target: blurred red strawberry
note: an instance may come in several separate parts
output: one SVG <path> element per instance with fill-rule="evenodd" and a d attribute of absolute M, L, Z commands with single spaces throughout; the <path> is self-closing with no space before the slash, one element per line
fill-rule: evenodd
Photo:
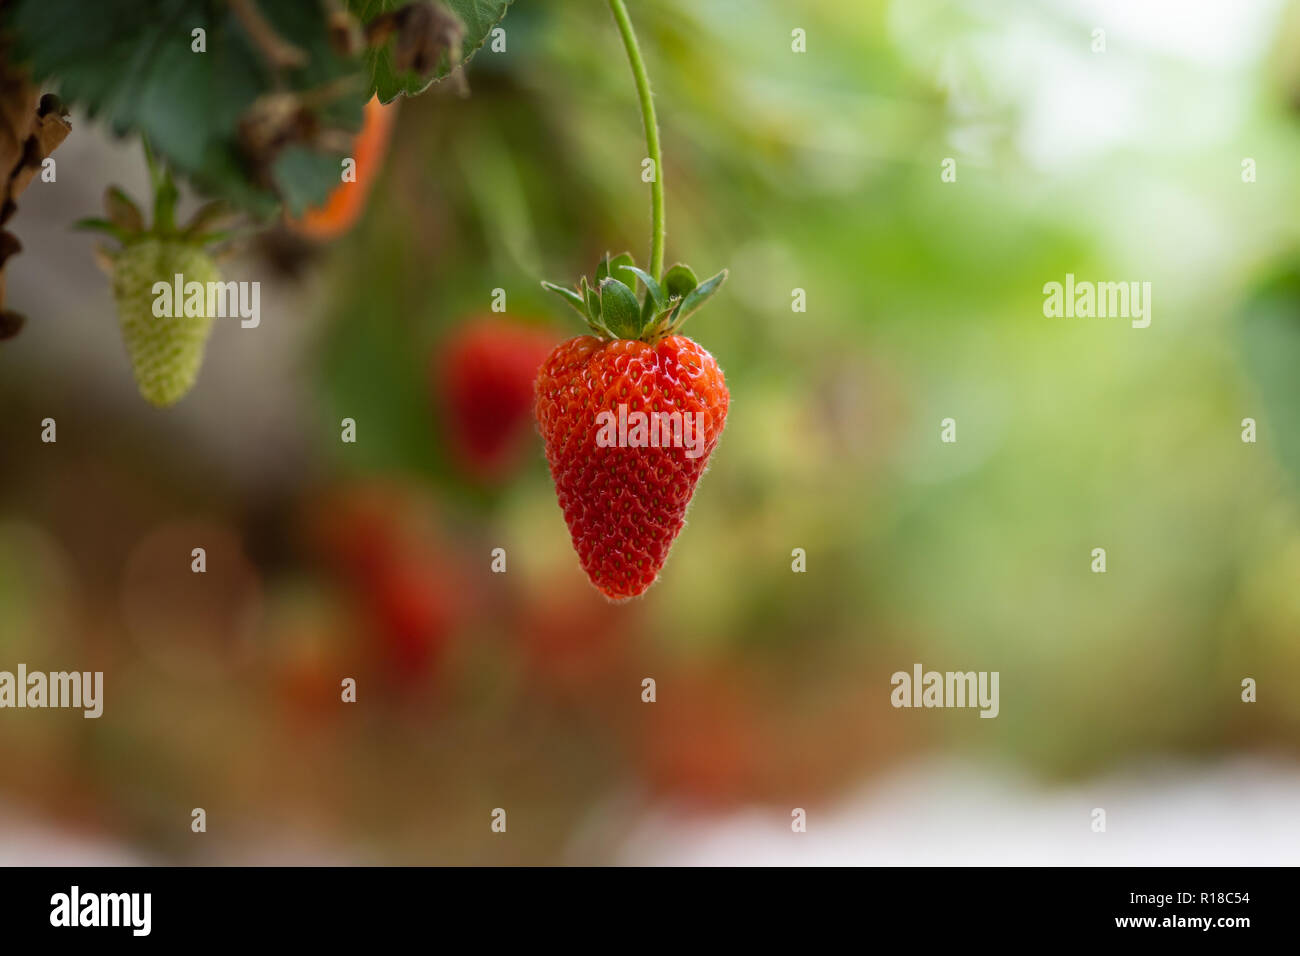
<path fill-rule="evenodd" d="M 540 329 L 497 318 L 481 317 L 464 324 L 442 346 L 433 361 L 436 402 L 440 407 L 456 457 L 465 470 L 480 480 L 500 481 L 517 465 L 531 429 L 534 378 L 544 358 L 554 345 L 557 338 Z"/>
<path fill-rule="evenodd" d="M 405 549 L 392 557 L 383 571 L 366 585 L 359 597 L 383 650 L 383 660 L 390 676 L 404 683 L 418 683 L 435 668 L 459 616 L 459 596 L 441 559 L 428 547 Z"/>
<path fill-rule="evenodd" d="M 382 574 L 397 553 L 401 536 L 403 504 L 400 490 L 378 483 L 356 485 L 332 492 L 309 505 L 308 533 L 312 549 L 334 571 L 355 584 L 365 584 Z"/>
<path fill-rule="evenodd" d="M 735 805 L 753 798 L 755 778 L 760 759 L 759 715 L 751 699 L 738 689 L 735 673 L 704 674 L 680 673 L 656 680 L 656 702 L 640 705 L 647 708 L 642 746 L 643 771 L 649 786 L 659 794 L 711 806 Z"/>
<path fill-rule="evenodd" d="M 837 647 L 802 649 L 799 660 L 775 658 L 759 665 L 734 659 L 714 664 L 708 671 L 668 672 L 657 681 L 657 703 L 642 706 L 651 710 L 643 729 L 643 771 L 651 787 L 659 793 L 710 805 L 757 804 L 803 806 L 830 798 L 918 746 L 916 739 L 885 698 L 861 693 L 863 675 L 877 670 L 880 656 L 856 656 Z"/>
<path fill-rule="evenodd" d="M 639 608 L 629 609 L 614 605 L 589 586 L 577 570 L 567 566 L 540 578 L 523 596 L 513 629 L 528 665 L 550 692 L 597 709 L 612 707 L 626 700 L 626 687 L 636 687 L 640 680 L 631 671 L 642 630 L 642 615 Z"/>
<path fill-rule="evenodd" d="M 465 601 L 453 567 L 445 560 L 430 501 L 418 492 L 390 482 L 355 485 L 325 497 L 316 506 L 317 515 L 309 522 L 313 545 L 354 600 L 361 626 L 371 640 L 379 662 L 388 677 L 408 686 L 418 683 L 432 674 L 460 618 Z"/>

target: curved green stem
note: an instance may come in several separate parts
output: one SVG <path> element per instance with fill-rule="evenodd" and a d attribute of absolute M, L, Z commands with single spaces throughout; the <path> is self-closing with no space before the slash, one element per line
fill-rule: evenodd
<path fill-rule="evenodd" d="M 636 84 L 643 120 L 647 147 L 654 171 L 654 178 L 651 184 L 652 216 L 652 235 L 649 273 L 657 280 L 662 276 L 665 238 L 665 209 L 662 179 L 663 175 L 656 116 L 648 77 L 635 35 L 623 0 L 609 0 L 609 5 L 622 36 Z"/>

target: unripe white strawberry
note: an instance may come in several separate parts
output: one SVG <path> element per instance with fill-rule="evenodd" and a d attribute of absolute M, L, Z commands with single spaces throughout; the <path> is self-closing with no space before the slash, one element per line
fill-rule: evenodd
<path fill-rule="evenodd" d="M 178 402 L 195 385 L 215 316 L 212 312 L 224 298 L 212 297 L 210 306 L 208 291 L 221 281 L 221 274 L 207 248 L 224 240 L 225 233 L 211 231 L 230 212 L 220 199 L 203 206 L 183 228 L 175 223 L 177 191 L 167 170 L 158 166 L 146 145 L 146 156 L 154 189 L 154 222 L 146 229 L 142 212 L 122 190 L 110 186 L 105 195 L 106 218 L 81 220 L 78 226 L 109 235 L 121 244 L 117 250 L 99 246 L 96 257 L 110 277 L 122 335 L 140 394 L 151 404 L 162 409 Z M 197 283 L 203 294 L 190 297 L 187 293 Z M 160 282 L 167 288 L 154 292 Z"/>
<path fill-rule="evenodd" d="M 214 317 L 207 312 L 207 283 L 220 281 L 220 271 L 200 245 L 173 239 L 144 238 L 126 245 L 114 258 L 112 284 L 122 334 L 141 396 L 157 407 L 169 407 L 189 392 L 197 378 Z M 171 315 L 155 316 L 155 283 L 165 282 L 170 288 L 179 274 L 184 287 L 195 281 L 205 290 L 199 315 L 186 315 L 185 296 L 174 301 L 169 293 L 163 303 L 170 306 Z"/>

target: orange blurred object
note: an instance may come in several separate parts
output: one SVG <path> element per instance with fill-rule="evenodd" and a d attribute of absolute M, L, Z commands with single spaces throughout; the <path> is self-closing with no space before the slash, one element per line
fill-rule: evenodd
<path fill-rule="evenodd" d="M 381 104 L 376 96 L 366 104 L 362 128 L 354 141 L 351 155 L 355 162 L 355 182 L 341 182 L 329 195 L 324 205 L 310 209 L 299 219 L 286 216 L 286 222 L 291 231 L 305 238 L 318 241 L 332 240 L 348 232 L 360 217 L 386 153 L 397 110 L 397 103 Z"/>

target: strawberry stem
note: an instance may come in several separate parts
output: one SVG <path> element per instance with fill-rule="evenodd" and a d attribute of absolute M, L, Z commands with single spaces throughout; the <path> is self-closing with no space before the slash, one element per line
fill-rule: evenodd
<path fill-rule="evenodd" d="M 657 123 L 648 76 L 630 20 L 623 0 L 609 0 L 609 5 L 621 34 L 636 84 L 644 126 L 647 149 L 653 165 L 654 178 L 651 183 L 652 225 L 651 253 L 649 273 L 657 280 L 661 277 L 663 267 L 665 234 L 665 206 L 662 179 L 663 175 Z"/>

